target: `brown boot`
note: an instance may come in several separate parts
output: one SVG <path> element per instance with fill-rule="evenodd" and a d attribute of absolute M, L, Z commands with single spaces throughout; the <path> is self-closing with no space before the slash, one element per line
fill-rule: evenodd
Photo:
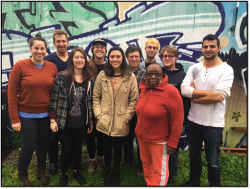
<path fill-rule="evenodd" d="M 92 160 L 89 160 L 88 174 L 89 173 L 93 175 L 95 174 L 96 170 L 96 159 Z"/>
<path fill-rule="evenodd" d="M 96 172 L 100 172 L 103 171 L 104 167 L 104 165 L 103 158 L 99 159 L 98 157 L 97 160 Z"/>
<path fill-rule="evenodd" d="M 37 172 L 37 177 L 41 182 L 43 186 L 50 184 L 49 183 L 49 179 L 47 175 L 45 174 L 45 170 L 46 166 L 44 165 L 38 165 Z"/>
<path fill-rule="evenodd" d="M 28 177 L 28 172 L 26 171 L 22 172 L 18 171 L 18 175 L 19 179 L 23 184 L 23 186 L 34 186 L 29 182 Z"/>

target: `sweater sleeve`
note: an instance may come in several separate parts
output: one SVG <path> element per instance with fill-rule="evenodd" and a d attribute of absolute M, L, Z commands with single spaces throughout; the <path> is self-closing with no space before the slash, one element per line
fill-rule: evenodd
<path fill-rule="evenodd" d="M 18 100 L 17 95 L 19 91 L 20 86 L 22 77 L 22 70 L 18 63 L 16 63 L 13 67 L 10 73 L 8 87 L 8 98 L 9 114 L 12 124 L 15 124 L 20 122 L 18 112 Z"/>
<path fill-rule="evenodd" d="M 193 83 L 193 73 L 192 75 L 193 66 L 191 66 L 188 70 L 188 71 L 181 85 L 181 90 L 182 96 L 192 99 L 192 95 L 194 88 L 189 85 L 192 83 Z"/>
<path fill-rule="evenodd" d="M 171 95 L 171 97 L 175 100 L 169 100 L 167 106 L 169 112 L 170 124 L 170 134 L 167 143 L 167 145 L 173 148 L 177 148 L 177 143 L 178 145 L 180 134 L 181 136 L 182 131 L 184 116 L 184 112 L 182 99 L 179 93 L 179 91 L 175 90 Z"/>

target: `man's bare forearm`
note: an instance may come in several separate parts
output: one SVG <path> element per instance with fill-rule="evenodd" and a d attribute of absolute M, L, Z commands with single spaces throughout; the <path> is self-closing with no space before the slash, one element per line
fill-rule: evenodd
<path fill-rule="evenodd" d="M 212 93 L 212 91 L 204 90 L 200 90 L 194 89 L 192 95 L 192 99 L 196 99 L 204 97 Z"/>
<path fill-rule="evenodd" d="M 206 96 L 201 98 L 193 99 L 194 102 L 204 104 L 209 104 L 217 102 L 221 102 L 225 99 L 222 97 L 223 96 L 217 93 L 211 93 Z"/>

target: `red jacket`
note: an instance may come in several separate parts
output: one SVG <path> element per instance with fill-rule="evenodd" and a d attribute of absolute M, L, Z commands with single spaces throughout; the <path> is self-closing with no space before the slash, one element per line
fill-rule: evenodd
<path fill-rule="evenodd" d="M 158 143 L 166 141 L 169 146 L 173 148 L 177 148 L 178 141 L 182 131 L 184 116 L 183 104 L 182 99 L 179 92 L 175 87 L 168 83 L 168 76 L 165 74 L 163 74 L 162 82 L 158 84 L 155 88 L 151 89 L 148 85 L 145 87 L 145 79 L 140 83 L 139 88 L 141 91 L 136 109 L 137 117 L 137 124 L 135 130 L 137 137 L 144 141 Z"/>

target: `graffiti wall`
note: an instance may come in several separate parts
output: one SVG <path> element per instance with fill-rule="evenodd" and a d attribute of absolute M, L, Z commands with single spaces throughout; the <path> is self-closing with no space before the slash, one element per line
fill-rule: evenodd
<path fill-rule="evenodd" d="M 202 55 L 200 50 L 202 42 L 202 38 L 206 35 L 211 33 L 220 37 L 222 49 L 219 55 L 221 59 L 233 67 L 235 74 L 235 78 L 232 90 L 232 94 L 227 103 L 226 124 L 223 135 L 225 141 L 225 133 L 228 132 L 229 137 L 227 142 L 229 146 L 234 146 L 245 133 L 237 133 L 230 128 L 236 126 L 247 127 L 247 105 L 246 101 L 247 89 L 247 21 L 247 2 L 241 2 L 237 4 L 236 2 L 2 2 L 2 88 L 7 90 L 8 84 L 8 78 L 12 67 L 18 60 L 30 57 L 27 40 L 39 32 L 46 39 L 48 44 L 47 54 L 57 51 L 53 45 L 52 33 L 56 29 L 62 29 L 68 33 L 70 45 L 68 49 L 70 52 L 73 47 L 78 46 L 82 47 L 86 52 L 90 59 L 91 55 L 90 49 L 94 39 L 100 38 L 106 41 L 108 45 L 108 49 L 114 46 L 119 46 L 125 50 L 129 45 L 136 45 L 144 49 L 145 42 L 149 37 L 153 37 L 159 40 L 161 47 L 167 45 L 171 45 L 177 48 L 179 52 L 179 62 L 184 66 L 185 72 L 193 64 L 198 63 Z M 145 51 L 143 52 L 143 61 L 146 57 Z M 161 62 L 160 57 L 156 56 L 157 60 Z"/>

